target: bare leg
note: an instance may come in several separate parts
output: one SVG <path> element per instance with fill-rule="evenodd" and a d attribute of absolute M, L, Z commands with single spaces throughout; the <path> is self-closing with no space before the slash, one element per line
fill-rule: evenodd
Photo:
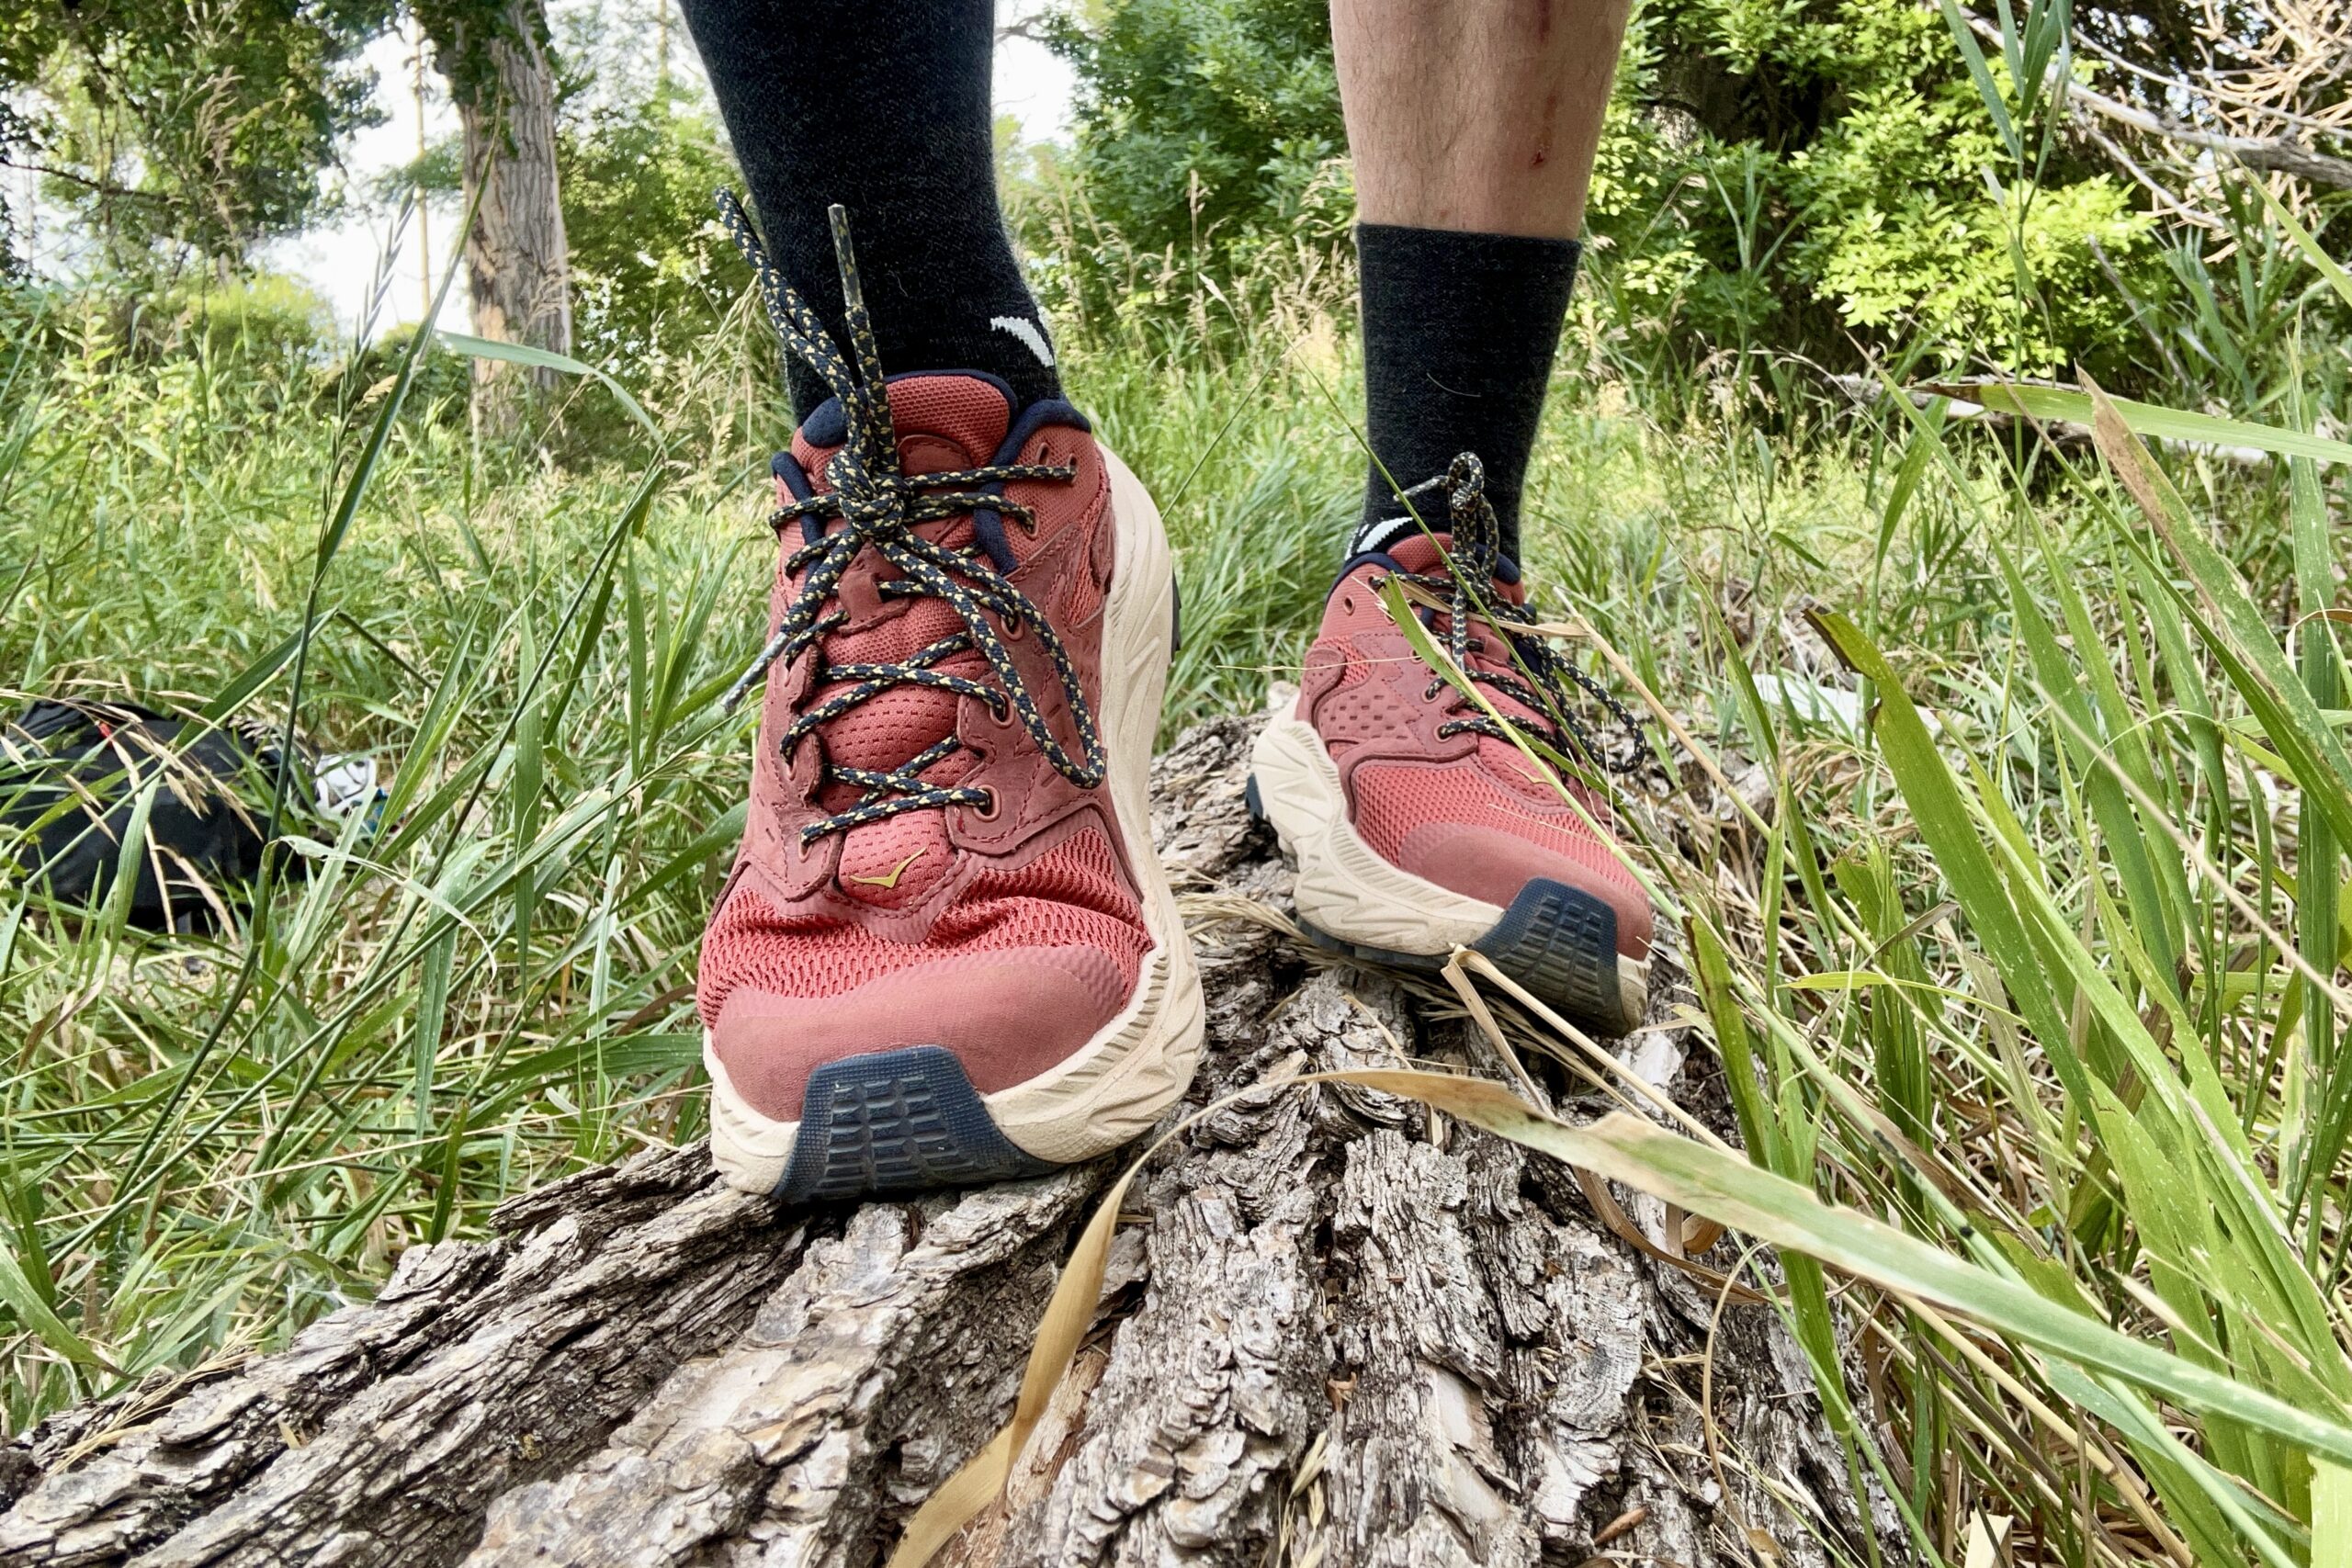
<path fill-rule="evenodd" d="M 1579 253 L 1577 243 L 1630 0 L 1332 0 L 1335 58 L 1357 185 L 1370 466 L 1364 514 L 1350 553 L 1381 550 L 1406 524 L 1396 491 L 1441 475 L 1456 453 L 1477 453 L 1509 555 L 1517 556 L 1520 498 Z"/>
<path fill-rule="evenodd" d="M 1366 223 L 1560 239 L 1578 234 L 1612 76 L 1630 8 L 1630 0 L 1332 0 L 1334 45 L 1346 127 L 1354 161 L 1360 215 Z"/>

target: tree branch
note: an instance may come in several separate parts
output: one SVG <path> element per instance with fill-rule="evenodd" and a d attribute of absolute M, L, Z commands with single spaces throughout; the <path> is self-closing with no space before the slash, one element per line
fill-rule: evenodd
<path fill-rule="evenodd" d="M 2287 174 L 2316 185 L 2352 191 L 2352 161 L 2312 150 L 2290 137 L 2256 138 L 2202 130 L 2137 107 L 2069 81 L 2052 83 L 2073 114 L 2096 116 L 2171 142 L 2223 154 L 2247 168 Z M 1975 35 L 1997 46 L 2002 41 L 1999 28 L 1993 24 L 1964 10 L 1959 13 Z M 2194 85 L 2183 80 L 2178 85 L 2194 94 Z"/>
<path fill-rule="evenodd" d="M 2289 137 L 2257 138 L 2203 131 L 2135 107 L 2080 85 L 2067 85 L 2064 95 L 2069 106 L 2173 142 L 2222 153 L 2247 168 L 2287 174 L 2316 185 L 2352 191 L 2352 161 L 2320 152 Z"/>
<path fill-rule="evenodd" d="M 169 207 L 169 200 L 159 193 L 121 186 L 90 177 L 74 171 L 37 163 L 28 163 L 0 157 L 0 166 L 19 170 L 62 180 L 87 190 L 96 195 L 112 198 L 128 198 L 141 200 L 161 207 Z"/>

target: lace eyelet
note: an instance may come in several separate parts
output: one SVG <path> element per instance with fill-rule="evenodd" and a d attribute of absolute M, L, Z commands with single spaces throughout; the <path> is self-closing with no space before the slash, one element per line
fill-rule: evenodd
<path fill-rule="evenodd" d="M 1016 619 L 1008 619 L 1003 622 L 1000 635 L 1002 640 L 1009 642 L 1018 642 L 1023 640 L 1027 634 L 1026 623 Z"/>
<path fill-rule="evenodd" d="M 1001 798 L 994 787 L 987 787 L 982 790 L 989 803 L 985 809 L 978 807 L 969 807 L 975 818 L 984 822 L 994 821 L 1000 817 L 1001 806 Z"/>

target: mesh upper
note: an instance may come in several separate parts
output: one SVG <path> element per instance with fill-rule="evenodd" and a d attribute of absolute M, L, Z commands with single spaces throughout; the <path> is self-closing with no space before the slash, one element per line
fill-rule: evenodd
<path fill-rule="evenodd" d="M 926 940 L 911 943 L 877 935 L 831 899 L 780 908 L 754 877 L 737 877 L 705 934 L 697 1001 L 705 1023 L 714 1026 L 729 994 L 747 986 L 777 997 L 835 997 L 894 971 L 957 955 L 1002 954 L 1024 949 L 1091 948 L 1109 955 L 1128 994 L 1151 943 L 1136 895 L 1104 831 L 1089 824 L 1021 866 L 989 861 L 937 912 Z M 888 389 L 904 465 L 911 474 L 985 465 L 994 459 L 1010 426 L 1004 394 L 975 378 L 942 375 L 899 378 Z M 837 891 L 880 914 L 922 905 L 958 866 L 943 812 L 922 809 L 856 827 L 842 834 Z M 831 764 L 889 771 L 954 731 L 967 697 L 903 684 L 876 694 L 821 728 L 818 737 Z M 891 608 L 869 625 L 828 635 L 819 649 L 825 665 L 899 662 L 964 626 L 943 600 L 883 600 Z M 923 772 L 927 782 L 953 784 L 976 766 L 971 752 L 959 750 Z M 793 453 L 820 491 L 831 452 L 796 435 Z M 973 538 L 968 517 L 921 525 L 922 534 L 953 548 Z M 994 684 L 986 660 L 967 651 L 931 666 Z M 819 809 L 837 812 L 861 798 L 862 789 L 837 782 L 820 792 Z M 1081 431 L 1055 431 L 1050 439 L 1057 461 L 1091 442 Z M 1024 559 L 1047 540 L 1009 526 L 1008 543 Z M 822 681 L 805 701 L 810 706 L 844 685 Z M 1061 604 L 1040 600 L 1038 606 L 1069 633 Z M 797 527 L 784 536 L 786 554 L 800 542 Z M 1032 742 L 1015 729 L 1005 743 L 1026 748 Z"/>
<path fill-rule="evenodd" d="M 714 1026 L 729 993 L 745 985 L 779 997 L 837 996 L 888 973 L 948 957 L 1004 953 L 1017 950 L 1086 947 L 1103 952 L 1118 965 L 1123 996 L 1130 992 L 1150 945 L 1133 895 L 1103 835 L 1091 828 L 1080 830 L 1018 870 L 983 869 L 941 917 L 924 942 L 889 941 L 856 924 L 781 912 L 747 879 L 737 880 L 705 936 L 698 1004 L 705 1024 Z"/>
<path fill-rule="evenodd" d="M 1567 857 L 1593 875 L 1632 890 L 1639 886 L 1601 841 L 1547 785 L 1534 784 L 1550 795 L 1549 808 L 1501 780 L 1485 757 L 1447 763 L 1367 762 L 1355 770 L 1351 780 L 1355 825 L 1360 835 L 1379 855 L 1396 864 L 1403 861 L 1405 840 L 1415 829 L 1437 824 L 1463 824 L 1507 832 L 1547 852 Z M 1512 749 L 1507 767 L 1523 776 L 1527 762 Z"/>
<path fill-rule="evenodd" d="M 1317 721 L 1326 734 L 1335 739 L 1353 739 L 1385 733 L 1394 726 L 1395 694 L 1386 685 L 1369 683 L 1361 679 L 1361 663 L 1349 666 L 1350 679 L 1344 679 L 1317 705 Z"/>

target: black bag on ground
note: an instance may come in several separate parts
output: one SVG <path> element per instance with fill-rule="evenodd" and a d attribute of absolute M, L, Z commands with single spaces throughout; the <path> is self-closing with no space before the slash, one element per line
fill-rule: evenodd
<path fill-rule="evenodd" d="M 254 879 L 261 866 L 265 823 L 282 752 L 275 739 L 244 727 L 205 730 L 199 723 L 129 704 L 40 699 L 0 729 L 0 838 L 20 875 L 39 880 L 62 905 L 87 906 L 106 894 L 119 866 L 122 843 L 143 792 L 155 785 L 128 918 L 132 925 L 153 931 L 217 930 L 227 904 Z M 312 771 L 300 755 L 288 804 L 299 807 Z"/>

